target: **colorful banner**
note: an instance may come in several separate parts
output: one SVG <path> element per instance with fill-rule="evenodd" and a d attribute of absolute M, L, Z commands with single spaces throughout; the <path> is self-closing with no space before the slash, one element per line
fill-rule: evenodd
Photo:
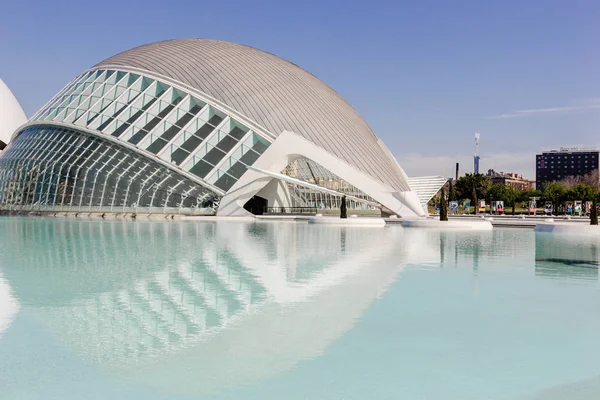
<path fill-rule="evenodd" d="M 545 203 L 545 207 L 544 207 L 546 215 L 551 215 L 553 210 L 553 205 L 551 201 L 546 201 Z"/>
<path fill-rule="evenodd" d="M 449 203 L 449 207 L 450 211 L 454 212 L 458 212 L 458 201 L 452 201 L 450 202 Z"/>
<path fill-rule="evenodd" d="M 529 203 L 528 211 L 535 214 L 537 206 L 537 204 L 536 200 L 530 200 Z"/>
<path fill-rule="evenodd" d="M 495 211 L 499 213 L 503 213 L 504 211 L 504 202 L 502 201 L 496 201 Z"/>
<path fill-rule="evenodd" d="M 464 210 L 465 208 L 468 212 L 470 208 L 470 201 L 464 201 L 463 204 Z"/>
<path fill-rule="evenodd" d="M 479 203 L 479 211 L 481 212 L 485 212 L 486 210 L 486 204 L 485 200 L 480 200 Z"/>
<path fill-rule="evenodd" d="M 592 209 L 593 202 L 591 201 L 586 201 L 585 206 L 585 210 L 586 214 L 590 214 Z"/>
<path fill-rule="evenodd" d="M 565 213 L 572 213 L 573 211 L 573 203 L 572 201 L 568 201 L 566 202 L 565 203 Z"/>
<path fill-rule="evenodd" d="M 574 204 L 574 212 L 580 215 L 581 215 L 582 211 L 582 201 L 575 201 Z"/>

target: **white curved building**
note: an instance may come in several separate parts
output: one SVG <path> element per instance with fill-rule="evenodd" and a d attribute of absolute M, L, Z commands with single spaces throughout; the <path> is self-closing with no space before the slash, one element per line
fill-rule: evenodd
<path fill-rule="evenodd" d="M 2 151 L 10 141 L 13 132 L 20 126 L 26 123 L 27 119 L 19 103 L 13 94 L 3 81 L 0 78 L 0 151 Z"/>
<path fill-rule="evenodd" d="M 0 209 L 108 212 L 173 212 L 189 214 L 245 215 L 277 210 L 312 210 L 339 207 L 341 197 L 346 194 L 351 208 L 376 208 L 387 214 L 410 216 L 427 214 L 425 204 L 444 182 L 443 178 L 409 180 L 399 164 L 356 111 L 331 88 L 303 69 L 274 55 L 247 46 L 216 40 L 184 39 L 153 43 L 120 53 L 96 65 L 75 78 L 16 133 L 14 142 L 0 159 Z"/>

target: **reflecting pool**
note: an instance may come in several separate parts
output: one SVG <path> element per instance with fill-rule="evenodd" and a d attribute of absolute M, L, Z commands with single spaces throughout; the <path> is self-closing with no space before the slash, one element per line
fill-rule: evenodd
<path fill-rule="evenodd" d="M 1 218 L 0 229 L 0 399 L 332 399 L 596 399 L 600 397 L 600 292 L 598 277 L 600 242 L 586 237 L 537 234 L 530 230 L 497 229 L 487 232 L 449 232 L 388 226 L 384 229 L 319 226 L 293 222 L 136 222 Z"/>

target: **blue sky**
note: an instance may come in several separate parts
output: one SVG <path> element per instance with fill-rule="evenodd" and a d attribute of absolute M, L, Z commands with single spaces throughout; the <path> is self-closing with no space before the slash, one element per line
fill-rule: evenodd
<path fill-rule="evenodd" d="M 473 132 L 481 132 L 482 168 L 519 172 L 534 178 L 534 154 L 543 148 L 578 145 L 600 146 L 600 54 L 597 43 L 600 32 L 600 2 L 594 0 L 552 1 L 392 1 L 387 2 L 319 1 L 214 1 L 186 0 L 177 2 L 109 0 L 101 2 L 61 1 L 2 1 L 2 23 L 0 27 L 0 74 L 30 116 L 78 73 L 115 53 L 142 44 L 165 39 L 189 37 L 217 38 L 249 45 L 274 53 L 299 65 L 328 83 L 352 104 L 400 160 L 409 175 L 432 174 L 453 175 L 454 163 L 460 160 L 462 173 L 472 171 Z"/>

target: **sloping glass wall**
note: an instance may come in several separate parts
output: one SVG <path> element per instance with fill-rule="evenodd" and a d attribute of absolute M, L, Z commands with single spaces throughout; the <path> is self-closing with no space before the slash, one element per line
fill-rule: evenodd
<path fill-rule="evenodd" d="M 266 138 L 220 110 L 192 95 L 172 86 L 139 74 L 115 70 L 95 70 L 85 72 L 68 85 L 32 118 L 33 122 L 51 121 L 68 123 L 109 135 L 135 146 L 150 156 L 159 158 L 173 164 L 205 181 L 217 193 L 224 194 L 271 144 Z"/>
<path fill-rule="evenodd" d="M 220 196 L 197 183 L 149 158 L 145 157 L 119 145 L 72 129 L 41 125 L 29 127 L 18 136 L 0 156 L 0 209 L 29 211 L 106 212 L 148 212 L 214 214 L 219 204 Z"/>
<path fill-rule="evenodd" d="M 315 162 L 307 158 L 301 157 L 291 162 L 282 172 L 282 173 L 291 177 L 329 189 L 333 190 L 340 193 L 360 199 L 365 200 L 365 203 L 351 198 L 347 200 L 347 208 L 353 210 L 375 211 L 380 209 L 366 202 L 376 203 L 376 201 L 355 187 Z M 292 183 L 288 183 L 291 198 L 293 203 L 291 207 L 308 208 L 313 208 L 323 210 L 339 210 L 341 203 L 341 197 L 331 194 L 301 186 Z"/>

